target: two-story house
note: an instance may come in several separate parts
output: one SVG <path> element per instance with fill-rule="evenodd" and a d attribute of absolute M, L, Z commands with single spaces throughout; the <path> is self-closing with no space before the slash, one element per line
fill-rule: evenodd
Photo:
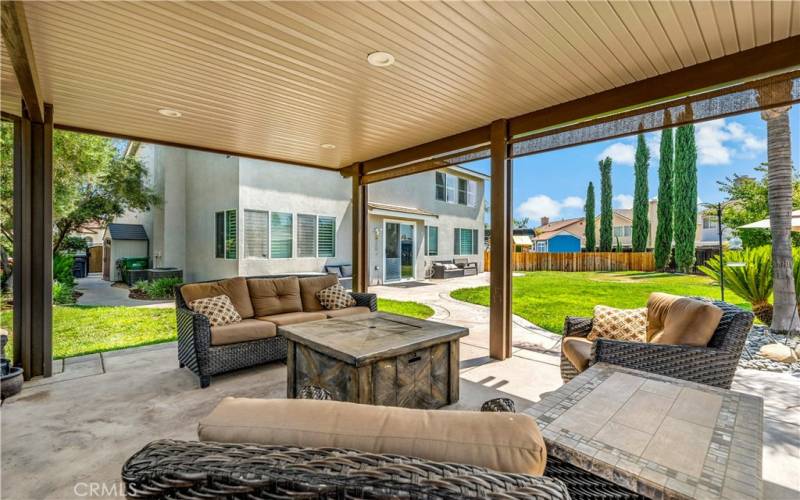
<path fill-rule="evenodd" d="M 142 224 L 149 237 L 151 262 L 154 267 L 175 267 L 183 269 L 186 282 L 242 275 L 255 275 L 323 271 L 325 265 L 352 263 L 352 220 L 351 181 L 335 172 L 157 145 L 143 144 L 136 155 L 147 165 L 153 187 L 164 202 L 146 213 L 129 213 L 115 222 Z M 483 268 L 484 228 L 484 186 L 487 176 L 461 167 L 441 169 L 369 185 L 369 254 L 370 284 L 377 284 L 425 278 L 433 261 L 465 256 Z"/>

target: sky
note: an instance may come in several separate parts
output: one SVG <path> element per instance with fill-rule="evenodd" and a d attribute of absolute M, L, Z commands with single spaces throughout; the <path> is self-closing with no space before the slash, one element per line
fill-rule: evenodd
<path fill-rule="evenodd" d="M 633 202 L 634 182 L 633 167 L 637 137 L 629 137 L 601 142 L 533 155 L 514 160 L 514 179 L 513 202 L 515 218 L 529 217 L 529 227 L 537 227 L 542 216 L 549 217 L 551 221 L 582 216 L 587 187 L 590 181 L 595 184 L 596 213 L 599 213 L 600 181 L 598 161 L 606 156 L 612 157 L 612 189 L 615 208 L 630 208 Z M 753 169 L 767 159 L 766 124 L 760 117 L 760 113 L 750 113 L 696 124 L 695 133 L 698 152 L 698 197 L 701 203 L 721 202 L 725 195 L 719 191 L 718 182 L 734 175 L 758 175 Z M 645 135 L 650 150 L 649 179 L 649 198 L 656 198 L 658 188 L 658 175 L 660 132 Z M 796 172 L 800 161 L 800 106 L 793 106 L 789 113 L 792 138 L 792 157 Z M 488 174 L 490 169 L 488 159 L 462 166 Z"/>

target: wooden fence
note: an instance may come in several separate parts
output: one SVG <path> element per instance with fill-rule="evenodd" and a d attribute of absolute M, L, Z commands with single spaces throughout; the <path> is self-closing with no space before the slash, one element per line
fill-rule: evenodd
<path fill-rule="evenodd" d="M 653 252 L 594 252 L 572 253 L 550 253 L 524 252 L 522 253 L 513 253 L 513 271 L 564 271 L 569 272 L 592 271 L 656 271 Z M 484 251 L 484 269 L 490 272 L 490 251 Z"/>

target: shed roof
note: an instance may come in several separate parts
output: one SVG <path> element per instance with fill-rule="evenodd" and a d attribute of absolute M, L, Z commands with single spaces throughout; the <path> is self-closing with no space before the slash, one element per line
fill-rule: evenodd
<path fill-rule="evenodd" d="M 144 227 L 140 224 L 129 224 L 113 223 L 108 225 L 108 230 L 112 239 L 119 240 L 148 240 L 148 237 Z"/>

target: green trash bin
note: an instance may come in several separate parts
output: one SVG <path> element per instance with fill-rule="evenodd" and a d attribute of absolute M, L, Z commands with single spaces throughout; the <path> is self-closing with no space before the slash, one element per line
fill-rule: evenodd
<path fill-rule="evenodd" d="M 124 257 L 117 260 L 117 264 L 121 274 L 122 280 L 130 286 L 132 285 L 135 280 L 133 280 L 131 275 L 136 273 L 131 273 L 131 271 L 140 271 L 146 269 L 148 266 L 149 259 L 146 257 Z"/>

